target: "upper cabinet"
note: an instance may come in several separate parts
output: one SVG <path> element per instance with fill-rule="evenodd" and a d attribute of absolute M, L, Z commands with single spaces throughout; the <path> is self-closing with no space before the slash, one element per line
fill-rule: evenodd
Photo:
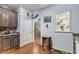
<path fill-rule="evenodd" d="M 1 13 L 1 7 L 0 10 L 0 28 L 1 26 L 1 18 L 2 14 L 1 16 L 2 11 Z"/>
<path fill-rule="evenodd" d="M 9 11 L 5 9 L 1 9 L 2 14 L 1 12 L 2 15 L 1 20 L 1 26 L 7 26 L 8 28 L 9 22 L 9 12 L 8 14 Z"/>
<path fill-rule="evenodd" d="M 3 27 L 9 28 L 10 30 L 18 28 L 17 27 L 17 13 L 11 10 L 3 8 L 0 8 L 0 28 Z"/>
<path fill-rule="evenodd" d="M 17 27 L 17 13 L 16 13 L 9 11 L 9 16 L 10 18 L 9 23 L 9 27 L 12 29 L 16 29 Z"/>

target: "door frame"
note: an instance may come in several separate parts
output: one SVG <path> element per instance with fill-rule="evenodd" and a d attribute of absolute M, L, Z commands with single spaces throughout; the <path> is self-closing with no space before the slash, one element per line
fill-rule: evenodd
<path fill-rule="evenodd" d="M 42 45 L 42 38 L 41 31 L 42 33 L 41 28 L 41 19 L 33 19 L 33 42 L 35 42 L 34 37 L 34 22 L 40 20 L 40 42 L 41 40 L 40 44 Z"/>

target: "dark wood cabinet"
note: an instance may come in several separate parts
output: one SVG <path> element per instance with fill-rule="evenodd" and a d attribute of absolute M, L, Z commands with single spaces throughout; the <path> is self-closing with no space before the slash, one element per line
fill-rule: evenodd
<path fill-rule="evenodd" d="M 1 49 L 1 45 L 2 41 L 1 43 L 2 38 L 0 38 L 0 51 Z"/>
<path fill-rule="evenodd" d="M 20 38 L 17 34 L 14 39 L 14 48 L 18 48 L 20 44 L 20 39 L 19 41 Z"/>
<path fill-rule="evenodd" d="M 10 29 L 18 28 L 17 27 L 17 14 L 13 12 L 9 11 L 10 15 L 8 16 L 10 16 L 9 25 Z"/>
<path fill-rule="evenodd" d="M 10 49 L 10 37 L 9 36 L 5 37 L 7 36 L 3 37 L 2 44 L 2 50 Z"/>
<path fill-rule="evenodd" d="M 20 42 L 20 38 L 19 34 L 14 35 L 2 36 L 0 38 L 0 51 L 3 51 L 9 49 L 15 48 L 19 48 Z"/>
<path fill-rule="evenodd" d="M 2 20 L 2 16 L 1 7 L 0 9 L 0 26 L 1 28 Z"/>
<path fill-rule="evenodd" d="M 12 30 L 16 29 L 17 27 L 17 19 L 18 21 L 17 17 L 17 13 L 10 10 L 4 8 L 0 8 L 0 27 L 6 27 Z"/>
<path fill-rule="evenodd" d="M 2 16 L 1 21 L 2 19 L 1 23 L 1 26 L 8 26 L 9 22 L 9 15 L 8 10 L 4 9 L 1 9 L 2 14 L 1 12 Z"/>

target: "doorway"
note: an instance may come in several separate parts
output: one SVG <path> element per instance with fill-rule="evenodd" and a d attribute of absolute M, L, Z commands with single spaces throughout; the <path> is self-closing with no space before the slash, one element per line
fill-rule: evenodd
<path fill-rule="evenodd" d="M 35 19 L 37 20 L 33 20 L 33 27 L 34 29 L 33 28 L 34 36 L 34 43 L 41 44 L 41 20 L 39 19 Z"/>

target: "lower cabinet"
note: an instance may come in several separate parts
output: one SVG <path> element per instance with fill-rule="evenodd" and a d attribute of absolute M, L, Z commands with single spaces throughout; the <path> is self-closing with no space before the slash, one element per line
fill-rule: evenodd
<path fill-rule="evenodd" d="M 1 37 L 0 39 L 0 51 L 1 49 Z"/>
<path fill-rule="evenodd" d="M 20 44 L 20 39 L 19 41 L 20 38 L 17 34 L 14 38 L 13 42 L 14 48 L 18 48 Z"/>
<path fill-rule="evenodd" d="M 8 36 L 0 37 L 0 51 L 3 51 L 8 49 L 17 48 L 19 47 L 20 41 L 19 35 L 10 35 L 12 36 Z"/>
<path fill-rule="evenodd" d="M 10 37 L 3 37 L 2 44 L 2 50 L 10 49 Z"/>

